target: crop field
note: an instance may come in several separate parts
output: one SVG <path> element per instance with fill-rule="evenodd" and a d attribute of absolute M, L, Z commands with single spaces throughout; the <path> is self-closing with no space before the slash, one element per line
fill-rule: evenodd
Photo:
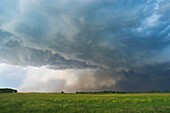
<path fill-rule="evenodd" d="M 22 94 L 24 93 L 19 93 L 17 94 L 0 94 L 0 113 L 170 113 L 170 94 L 166 93 L 162 94 L 161 93 L 151 94 L 148 93 L 144 94 L 56 94 L 30 93 Z"/>

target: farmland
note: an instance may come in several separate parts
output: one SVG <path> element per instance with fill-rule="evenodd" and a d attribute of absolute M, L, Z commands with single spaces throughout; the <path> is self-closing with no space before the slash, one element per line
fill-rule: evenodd
<path fill-rule="evenodd" d="M 141 113 L 139 112 L 146 113 L 153 113 L 151 112 L 158 113 L 170 113 L 170 94 L 166 93 L 152 93 L 130 94 L 54 94 L 32 93 L 19 93 L 17 94 L 0 94 L 0 113 L 115 113 L 119 112 L 126 113 Z"/>

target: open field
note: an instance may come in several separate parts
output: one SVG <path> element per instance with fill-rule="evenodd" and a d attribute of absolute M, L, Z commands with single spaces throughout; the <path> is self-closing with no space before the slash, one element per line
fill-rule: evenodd
<path fill-rule="evenodd" d="M 170 94 L 163 94 L 159 93 L 155 94 L 106 94 L 30 94 L 22 94 L 18 93 L 20 94 L 0 94 L 0 113 L 59 113 L 87 113 L 112 113 L 121 112 L 128 113 L 126 112 L 135 113 L 139 113 L 137 112 L 146 113 L 170 113 Z"/>

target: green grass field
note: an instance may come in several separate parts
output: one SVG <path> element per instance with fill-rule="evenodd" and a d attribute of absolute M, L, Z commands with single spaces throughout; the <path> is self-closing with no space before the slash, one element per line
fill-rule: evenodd
<path fill-rule="evenodd" d="M 22 94 L 18 93 L 20 94 L 0 94 L 0 113 L 118 113 L 116 112 L 131 113 L 170 113 L 170 94 L 139 94 Z"/>

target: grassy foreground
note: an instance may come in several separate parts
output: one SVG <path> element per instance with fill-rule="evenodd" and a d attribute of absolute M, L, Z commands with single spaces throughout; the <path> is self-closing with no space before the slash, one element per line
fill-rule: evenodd
<path fill-rule="evenodd" d="M 0 94 L 0 113 L 115 113 L 119 112 L 128 113 L 128 112 L 133 113 L 154 113 L 170 113 L 170 94 Z"/>

